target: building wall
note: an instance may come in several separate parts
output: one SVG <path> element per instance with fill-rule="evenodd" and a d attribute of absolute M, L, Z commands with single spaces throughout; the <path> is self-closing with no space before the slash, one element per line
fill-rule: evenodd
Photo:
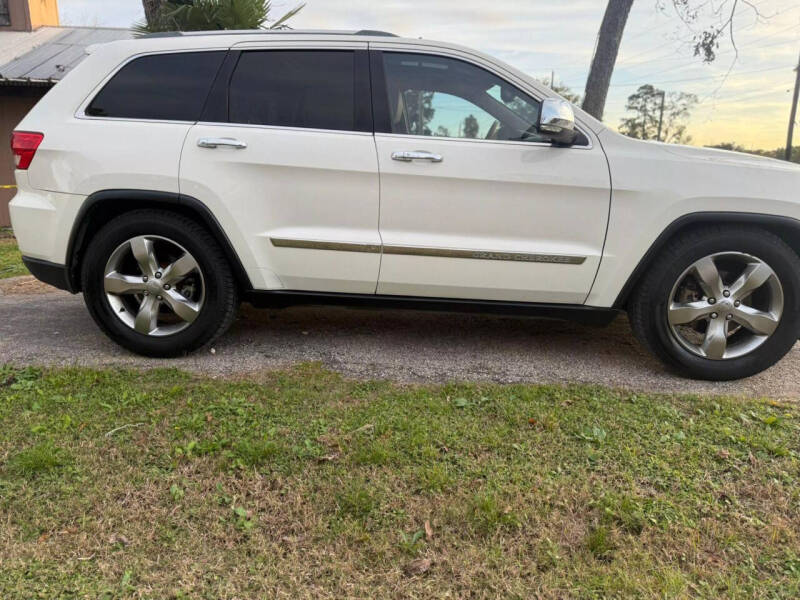
<path fill-rule="evenodd" d="M 0 31 L 4 30 L 19 31 L 31 31 L 43 26 L 57 26 L 60 24 L 58 12 L 57 0 L 8 0 L 11 25 L 0 28 Z"/>
<path fill-rule="evenodd" d="M 15 127 L 46 92 L 49 88 L 41 87 L 0 86 L 0 186 L 14 185 L 14 162 L 8 141 Z M 13 189 L 0 189 L 0 227 L 10 226 L 8 204 L 17 191 Z"/>
<path fill-rule="evenodd" d="M 10 17 L 10 25 L 2 27 L 3 30 L 22 31 L 31 31 L 30 17 L 29 13 L 28 0 L 8 0 Z"/>
<path fill-rule="evenodd" d="M 28 0 L 30 12 L 30 19 L 31 25 L 34 30 L 42 26 L 56 26 L 60 25 L 57 0 Z"/>

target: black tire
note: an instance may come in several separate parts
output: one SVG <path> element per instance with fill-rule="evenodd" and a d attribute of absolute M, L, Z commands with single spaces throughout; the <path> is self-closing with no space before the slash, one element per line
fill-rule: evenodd
<path fill-rule="evenodd" d="M 166 358 L 184 355 L 211 343 L 227 331 L 236 316 L 239 300 L 237 287 L 228 262 L 218 244 L 205 228 L 190 218 L 172 212 L 157 210 L 137 210 L 115 218 L 95 234 L 83 258 L 81 278 L 85 303 L 93 319 L 112 340 L 129 350 L 145 356 Z M 106 265 L 113 252 L 122 244 L 135 237 L 147 235 L 165 238 L 180 245 L 194 257 L 204 278 L 205 299 L 197 317 L 183 330 L 168 336 L 158 337 L 140 333 L 124 323 L 113 311 L 105 292 L 104 275 Z"/>
<path fill-rule="evenodd" d="M 734 225 L 718 225 L 691 230 L 672 239 L 660 253 L 634 291 L 628 303 L 628 317 L 635 335 L 645 347 L 678 373 L 692 378 L 716 381 L 732 380 L 751 376 L 770 367 L 780 360 L 797 342 L 800 331 L 800 257 L 778 236 L 758 228 Z M 692 353 L 678 342 L 668 323 L 668 303 L 671 291 L 685 270 L 702 258 L 724 252 L 740 252 L 756 257 L 771 267 L 781 284 L 784 300 L 782 317 L 778 326 L 769 338 L 748 354 L 730 359 L 714 360 Z"/>

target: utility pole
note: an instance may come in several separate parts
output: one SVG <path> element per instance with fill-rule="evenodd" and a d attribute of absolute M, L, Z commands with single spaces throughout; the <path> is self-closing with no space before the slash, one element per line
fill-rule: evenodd
<path fill-rule="evenodd" d="M 798 100 L 800 93 L 800 58 L 798 61 L 798 66 L 795 70 L 797 73 L 790 118 L 785 155 L 785 161 L 791 161 L 793 145 L 794 124 L 797 118 Z"/>
<path fill-rule="evenodd" d="M 660 92 L 661 96 L 660 115 L 659 119 L 657 141 L 661 143 L 663 120 L 665 105 L 665 98 L 666 92 L 664 91 Z"/>
<path fill-rule="evenodd" d="M 551 77 L 550 88 L 552 89 L 554 86 L 554 70 L 551 70 Z"/>

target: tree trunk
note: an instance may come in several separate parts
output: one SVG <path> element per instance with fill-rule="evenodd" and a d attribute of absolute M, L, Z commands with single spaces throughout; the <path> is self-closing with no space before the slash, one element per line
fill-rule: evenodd
<path fill-rule="evenodd" d="M 164 0 L 142 0 L 146 20 L 149 25 L 152 25 L 160 7 L 163 4 Z"/>
<path fill-rule="evenodd" d="M 598 119 L 602 119 L 610 83 L 628 17 L 634 0 L 609 0 L 600 30 L 597 45 L 591 66 L 582 107 L 587 112 Z"/>

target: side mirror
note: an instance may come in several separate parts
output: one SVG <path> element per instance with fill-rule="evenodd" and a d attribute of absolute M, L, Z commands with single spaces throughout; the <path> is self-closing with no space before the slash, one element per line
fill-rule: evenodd
<path fill-rule="evenodd" d="M 554 143 L 558 145 L 572 145 L 576 140 L 578 133 L 575 127 L 575 119 L 574 112 L 570 103 L 561 99 L 548 98 L 543 100 L 541 107 L 539 122 L 537 127 L 540 134 L 547 137 Z"/>

